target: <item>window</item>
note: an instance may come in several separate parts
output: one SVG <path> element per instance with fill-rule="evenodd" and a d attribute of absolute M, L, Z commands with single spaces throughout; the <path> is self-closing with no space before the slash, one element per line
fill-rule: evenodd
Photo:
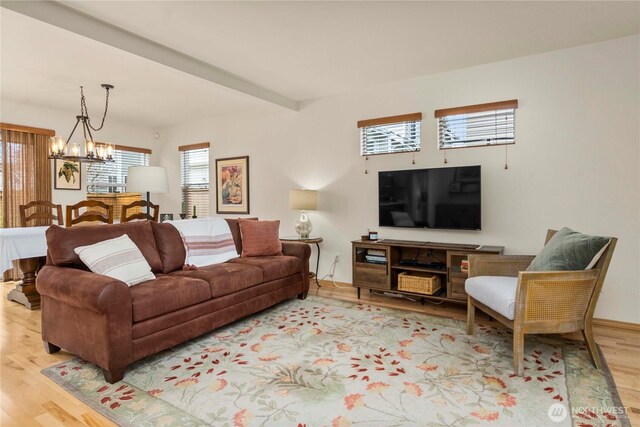
<path fill-rule="evenodd" d="M 197 216 L 209 216 L 209 143 L 202 143 L 179 147 L 180 154 L 181 174 L 182 212 L 189 216 L 193 215 L 193 209 L 196 208 Z"/>
<path fill-rule="evenodd" d="M 420 137 L 422 113 L 414 113 L 403 115 L 358 121 L 358 127 L 361 128 L 361 155 L 364 156 L 405 152 L 411 152 L 420 151 L 421 143 L 421 137 Z"/>
<path fill-rule="evenodd" d="M 131 166 L 148 166 L 151 150 L 133 147 L 129 147 L 116 145 L 113 155 L 115 162 L 99 163 L 89 163 L 87 167 L 87 193 L 121 193 L 126 192 L 126 188 L 128 169 Z"/>
<path fill-rule="evenodd" d="M 438 145 L 440 149 L 458 148 L 478 146 L 515 144 L 515 110 L 518 105 L 517 99 L 506 101 L 439 110 L 435 110 L 435 116 L 438 120 Z"/>

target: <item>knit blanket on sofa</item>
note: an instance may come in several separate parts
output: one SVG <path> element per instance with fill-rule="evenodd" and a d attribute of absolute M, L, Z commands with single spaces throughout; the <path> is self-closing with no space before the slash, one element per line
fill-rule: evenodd
<path fill-rule="evenodd" d="M 228 223 L 224 218 L 208 217 L 186 220 L 166 221 L 174 226 L 180 232 L 186 251 L 186 258 L 185 263 L 199 267 L 209 265 L 222 263 L 238 257 L 238 255 Z"/>

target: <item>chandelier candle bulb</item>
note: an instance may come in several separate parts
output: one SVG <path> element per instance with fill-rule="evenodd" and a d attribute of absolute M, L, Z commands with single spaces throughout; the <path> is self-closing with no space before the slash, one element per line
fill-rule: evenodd
<path fill-rule="evenodd" d="M 86 142 L 85 140 L 86 155 L 89 157 L 93 157 L 94 151 L 94 145 L 93 141 L 89 140 L 87 140 Z"/>
<path fill-rule="evenodd" d="M 59 136 L 55 136 L 50 138 L 50 144 L 51 156 L 60 156 L 64 155 L 65 147 L 65 143 L 63 138 Z"/>

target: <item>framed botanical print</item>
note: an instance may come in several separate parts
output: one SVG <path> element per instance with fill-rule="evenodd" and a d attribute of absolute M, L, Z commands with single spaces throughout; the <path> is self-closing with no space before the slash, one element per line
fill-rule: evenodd
<path fill-rule="evenodd" d="M 217 197 L 216 212 L 220 214 L 230 213 L 237 214 L 249 214 L 249 156 L 226 158 L 216 160 L 216 191 Z"/>
<path fill-rule="evenodd" d="M 77 190 L 81 190 L 81 166 L 79 162 L 62 159 L 55 159 L 54 178 L 54 189 Z"/>

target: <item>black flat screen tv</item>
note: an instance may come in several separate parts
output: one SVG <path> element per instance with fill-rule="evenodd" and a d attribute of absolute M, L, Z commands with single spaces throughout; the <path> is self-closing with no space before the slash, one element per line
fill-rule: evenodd
<path fill-rule="evenodd" d="M 481 167 L 474 166 L 388 171 L 381 171 L 378 178 L 379 190 L 379 227 L 402 227 L 436 229 L 481 230 Z"/>

